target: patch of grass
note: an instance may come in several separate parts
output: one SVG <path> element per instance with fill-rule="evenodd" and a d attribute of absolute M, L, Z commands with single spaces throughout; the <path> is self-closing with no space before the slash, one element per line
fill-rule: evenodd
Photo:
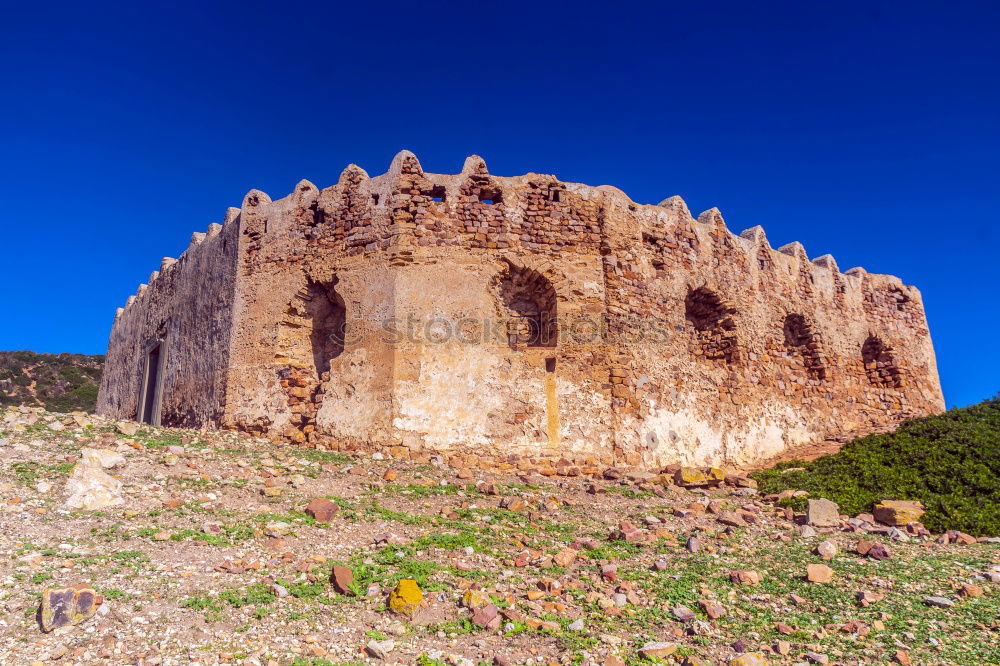
<path fill-rule="evenodd" d="M 402 523 L 408 525 L 420 525 L 433 523 L 434 519 L 432 517 L 401 512 L 384 508 L 376 502 L 372 502 L 364 508 L 364 514 L 370 517 Z"/>
<path fill-rule="evenodd" d="M 754 475 L 763 493 L 775 493 L 785 489 L 807 490 L 813 497 L 824 497 L 838 503 L 842 512 L 853 514 L 870 511 L 875 503 L 884 499 L 920 500 L 928 509 L 923 521 L 930 530 L 939 532 L 955 528 L 975 535 L 1000 535 L 1000 422 L 1000 397 L 970 407 L 951 410 L 943 414 L 905 421 L 895 432 L 858 439 L 848 444 L 838 453 L 807 463 L 792 461 Z M 800 471 L 783 472 L 796 467 L 805 468 Z"/>
<path fill-rule="evenodd" d="M 408 485 L 393 485 L 372 491 L 372 493 L 383 496 L 394 495 L 403 495 L 408 497 L 419 498 L 450 495 L 454 495 L 462 491 L 478 494 L 474 487 L 464 488 L 454 484 L 440 485 L 436 484 L 432 485 L 406 484 Z"/>
<path fill-rule="evenodd" d="M 178 432 L 173 432 L 163 429 L 143 429 L 138 431 L 132 439 L 143 443 L 146 448 L 155 449 L 163 449 L 169 446 L 185 446 L 184 439 L 185 435 Z M 189 446 L 198 444 L 198 441 L 186 443 Z"/>
<path fill-rule="evenodd" d="M 34 462 L 19 462 L 11 464 L 11 468 L 19 484 L 27 486 L 34 486 L 41 478 L 50 478 L 58 476 L 67 476 L 72 470 L 74 465 L 71 463 L 45 464 Z"/>
<path fill-rule="evenodd" d="M 313 462 L 317 462 L 321 464 L 332 464 L 337 465 L 350 463 L 352 458 L 346 454 L 318 449 L 296 449 L 293 454 L 303 459 Z"/>
<path fill-rule="evenodd" d="M 273 603 L 277 598 L 268 587 L 262 584 L 252 584 L 241 590 L 231 589 L 224 590 L 217 595 L 192 596 L 182 602 L 181 607 L 206 612 L 206 621 L 220 620 L 227 606 L 236 609 L 252 606 L 258 606 L 254 615 L 259 618 L 264 617 L 268 611 L 260 607 Z"/>

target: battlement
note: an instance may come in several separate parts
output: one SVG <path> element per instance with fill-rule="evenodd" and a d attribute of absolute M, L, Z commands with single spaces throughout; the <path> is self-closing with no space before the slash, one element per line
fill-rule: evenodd
<path fill-rule="evenodd" d="M 386 173 L 373 177 L 354 163 L 344 169 L 335 185 L 320 190 L 308 180 L 302 180 L 288 195 L 274 200 L 259 190 L 250 190 L 244 198 L 242 210 L 252 210 L 256 218 L 280 217 L 296 209 L 312 209 L 311 233 L 331 239 L 324 248 L 368 253 L 394 245 L 440 245 L 549 253 L 579 250 L 595 254 L 611 233 L 638 241 L 644 233 L 672 234 L 677 228 L 690 229 L 697 237 L 699 248 L 710 248 L 713 239 L 743 252 L 751 269 L 761 263 L 780 266 L 788 276 L 811 272 L 813 281 L 836 281 L 854 289 L 860 288 L 866 274 L 861 268 L 842 273 L 833 257 L 827 254 L 810 261 L 804 247 L 796 241 L 774 250 L 760 226 L 736 234 L 729 230 L 721 212 L 715 207 L 693 216 L 681 196 L 672 196 L 655 205 L 635 202 L 620 189 L 608 185 L 594 186 L 560 181 L 556 176 L 532 173 L 511 177 L 492 176 L 484 160 L 475 154 L 466 158 L 459 174 L 425 173 L 416 155 L 404 150 L 395 155 Z M 265 252 L 268 240 L 289 230 L 274 223 L 254 232 L 260 238 L 259 249 Z M 624 218 L 627 223 L 609 231 L 605 220 L 609 214 Z M 872 283 L 903 285 L 896 277 L 871 275 Z M 566 219 L 587 218 L 585 222 L 564 230 Z"/>
<path fill-rule="evenodd" d="M 213 241 L 223 235 L 223 230 L 238 228 L 239 208 L 228 208 L 222 224 L 212 222 L 204 232 L 193 232 L 190 238 L 188 246 L 181 254 L 179 258 L 165 257 L 161 259 L 159 269 L 152 272 L 147 282 L 139 285 L 135 293 L 128 298 L 124 306 L 116 309 L 114 325 L 132 309 L 133 304 L 141 304 L 155 293 L 160 291 L 164 283 L 174 281 L 177 273 L 187 271 L 190 264 L 197 263 L 196 258 L 203 260 L 206 256 L 222 251 L 221 246 Z"/>

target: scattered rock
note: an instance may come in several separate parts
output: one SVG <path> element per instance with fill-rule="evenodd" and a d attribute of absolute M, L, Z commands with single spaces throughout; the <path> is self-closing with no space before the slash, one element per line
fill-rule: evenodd
<path fill-rule="evenodd" d="M 136 435 L 139 429 L 139 424 L 135 422 L 119 422 L 116 426 L 117 431 L 127 437 L 132 437 Z"/>
<path fill-rule="evenodd" d="M 703 599 L 698 602 L 702 609 L 710 619 L 717 619 L 724 616 L 726 613 L 725 607 L 719 602 L 715 600 L 709 600 Z"/>
<path fill-rule="evenodd" d="M 840 522 L 839 508 L 837 504 L 827 499 L 810 499 L 807 503 L 807 521 L 809 525 L 816 527 L 835 527 L 839 526 Z"/>
<path fill-rule="evenodd" d="M 796 527 L 796 531 L 797 535 L 803 538 L 810 538 L 816 536 L 817 532 L 812 526 L 808 525 L 800 525 Z"/>
<path fill-rule="evenodd" d="M 815 552 L 825 561 L 831 561 L 837 554 L 839 549 L 835 541 L 830 540 L 826 540 L 817 545 Z"/>
<path fill-rule="evenodd" d="M 746 520 L 737 512 L 729 511 L 730 512 L 725 512 L 718 516 L 717 521 L 720 523 L 730 526 L 737 527 L 746 526 L 747 524 Z"/>
<path fill-rule="evenodd" d="M 351 587 L 354 581 L 353 570 L 347 566 L 335 565 L 331 572 L 330 581 L 337 592 L 342 595 L 348 595 L 353 594 Z"/>
<path fill-rule="evenodd" d="M 925 512 L 923 505 L 918 501 L 895 500 L 884 500 L 875 505 L 873 515 L 876 521 L 891 526 L 905 526 L 918 522 Z"/>
<path fill-rule="evenodd" d="M 390 594 L 389 599 L 389 608 L 393 611 L 411 618 L 416 612 L 423 598 L 423 594 L 415 580 L 409 579 L 402 579 Z"/>
<path fill-rule="evenodd" d="M 471 620 L 474 625 L 491 631 L 499 628 L 501 620 L 499 616 L 499 608 L 494 604 L 490 603 L 477 609 L 473 612 Z"/>
<path fill-rule="evenodd" d="M 783 635 L 789 635 L 795 632 L 795 628 L 788 624 L 784 622 L 777 622 L 774 626 L 775 630 L 779 633 Z"/>
<path fill-rule="evenodd" d="M 959 592 L 964 598 L 976 598 L 984 595 L 984 591 L 982 587 L 972 584 L 963 584 Z"/>
<path fill-rule="evenodd" d="M 943 608 L 950 608 L 954 606 L 954 601 L 951 600 L 945 597 L 937 596 L 926 596 L 922 599 L 924 603 L 929 606 Z"/>
<path fill-rule="evenodd" d="M 746 653 L 738 656 L 728 662 L 730 666 L 767 666 L 767 662 L 763 653 Z"/>
<path fill-rule="evenodd" d="M 867 591 L 861 591 L 856 594 L 856 598 L 860 606 L 867 607 L 884 599 L 884 594 Z"/>
<path fill-rule="evenodd" d="M 489 595 L 480 590 L 470 589 L 465 591 L 460 601 L 460 603 L 463 607 L 474 610 L 485 606 L 491 603 Z"/>
<path fill-rule="evenodd" d="M 123 504 L 122 490 L 123 486 L 122 482 L 110 476 L 100 467 L 81 460 L 74 468 L 66 485 L 66 490 L 69 495 L 65 505 L 69 508 L 90 511 L 95 511 L 118 505 Z"/>
<path fill-rule="evenodd" d="M 339 506 L 331 500 L 324 498 L 312 498 L 305 509 L 305 513 L 319 522 L 330 523 L 333 517 L 339 510 Z"/>
<path fill-rule="evenodd" d="M 678 620 L 684 622 L 690 622 L 696 619 L 696 614 L 689 608 L 682 605 L 678 605 L 671 609 L 671 615 Z"/>
<path fill-rule="evenodd" d="M 48 588 L 43 591 L 41 604 L 39 610 L 38 619 L 42 632 L 50 632 L 57 628 L 81 623 L 92 617 L 104 601 L 103 597 L 97 594 L 95 590 L 85 583 L 65 588 Z"/>
<path fill-rule="evenodd" d="M 829 566 L 821 564 L 809 564 L 807 567 L 807 581 L 815 583 L 827 583 L 832 580 L 834 572 Z"/>
<path fill-rule="evenodd" d="M 753 570 L 738 570 L 730 572 L 730 578 L 733 583 L 740 585 L 758 585 L 762 580 L 761 574 Z"/>
<path fill-rule="evenodd" d="M 125 464 L 125 458 L 118 452 L 108 449 L 83 448 L 81 451 L 81 462 L 96 467 L 108 469 Z"/>
<path fill-rule="evenodd" d="M 649 659 L 661 659 L 669 656 L 675 653 L 677 649 L 677 644 L 669 642 L 648 642 L 638 650 L 639 654 L 643 657 Z"/>
<path fill-rule="evenodd" d="M 553 562 L 557 565 L 563 567 L 567 567 L 575 561 L 577 557 L 577 551 L 571 548 L 565 548 L 554 555 L 553 558 Z"/>
<path fill-rule="evenodd" d="M 683 467 L 675 472 L 674 480 L 677 485 L 684 487 L 692 487 L 719 486 L 725 481 L 725 474 L 718 468 L 709 468 L 703 469 Z"/>
<path fill-rule="evenodd" d="M 384 660 L 394 650 L 395 646 L 393 639 L 379 640 L 372 639 L 366 646 L 366 651 L 373 657 Z"/>
<path fill-rule="evenodd" d="M 631 523 L 627 521 L 621 521 L 617 530 L 612 535 L 613 540 L 623 540 L 632 543 L 642 542 L 646 540 L 646 534 Z"/>

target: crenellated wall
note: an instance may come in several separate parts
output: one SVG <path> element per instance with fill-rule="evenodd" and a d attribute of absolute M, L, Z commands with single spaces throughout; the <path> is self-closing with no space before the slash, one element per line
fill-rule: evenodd
<path fill-rule="evenodd" d="M 733 235 L 716 208 L 694 218 L 678 196 L 654 206 L 637 204 L 616 188 L 564 183 L 548 175 L 493 177 L 480 157 L 469 157 L 458 175 L 425 174 L 415 156 L 405 151 L 395 157 L 387 174 L 372 178 L 355 165 L 344 170 L 337 184 L 321 191 L 305 180 L 280 201 L 254 189 L 228 221 L 150 284 L 115 321 L 100 409 L 124 418 L 135 414 L 143 345 L 165 325 L 169 349 L 163 411 L 176 423 L 223 425 L 321 446 L 388 450 L 418 457 L 433 452 L 506 460 L 525 458 L 654 466 L 673 462 L 746 464 L 800 443 L 881 427 L 944 408 L 919 291 L 893 278 L 855 269 L 842 273 L 830 255 L 810 260 L 798 242 L 773 250 L 759 226 Z"/>

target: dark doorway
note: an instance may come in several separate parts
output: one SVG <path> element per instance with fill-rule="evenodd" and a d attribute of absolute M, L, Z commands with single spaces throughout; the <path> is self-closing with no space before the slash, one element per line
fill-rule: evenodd
<path fill-rule="evenodd" d="M 145 377 L 143 385 L 141 410 L 139 416 L 140 422 L 157 425 L 156 421 L 158 416 L 159 398 L 159 380 L 161 360 L 161 344 L 157 344 L 146 354 L 145 371 Z"/>

